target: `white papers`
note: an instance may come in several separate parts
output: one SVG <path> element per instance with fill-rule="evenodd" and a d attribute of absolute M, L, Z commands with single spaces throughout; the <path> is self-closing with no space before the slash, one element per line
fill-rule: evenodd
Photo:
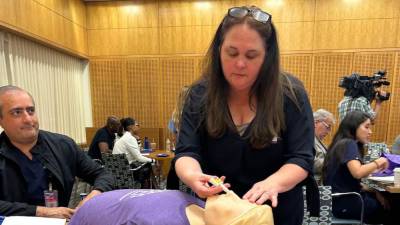
<path fill-rule="evenodd" d="M 149 153 L 141 153 L 142 156 L 149 156 L 151 154 Z"/>
<path fill-rule="evenodd" d="M 368 177 L 368 179 L 380 182 L 390 183 L 394 183 L 394 176 L 377 177 L 370 176 L 372 177 Z"/>
<path fill-rule="evenodd" d="M 3 221 L 2 225 L 65 225 L 66 223 L 66 219 L 49 218 L 41 217 L 36 217 L 18 216 L 12 216 L 8 217 L 5 217 L 4 221 Z"/>

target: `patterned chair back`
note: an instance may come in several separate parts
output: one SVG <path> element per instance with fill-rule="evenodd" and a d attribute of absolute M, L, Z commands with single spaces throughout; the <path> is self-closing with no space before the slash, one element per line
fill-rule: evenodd
<path fill-rule="evenodd" d="M 135 186 L 134 181 L 133 174 L 130 170 L 130 167 L 127 159 L 126 158 L 125 154 L 102 154 L 102 158 L 104 163 L 104 168 L 111 172 L 115 178 L 116 181 L 115 186 L 116 189 L 125 189 L 134 188 Z"/>
<path fill-rule="evenodd" d="M 331 224 L 332 218 L 332 210 L 331 212 L 332 207 L 331 186 L 318 186 L 320 197 L 320 216 L 318 217 L 310 217 L 309 214 L 310 214 L 307 210 L 307 205 L 305 200 L 304 201 L 304 212 L 303 225 L 326 225 Z M 303 186 L 303 190 L 304 200 L 306 194 L 305 189 Z"/>

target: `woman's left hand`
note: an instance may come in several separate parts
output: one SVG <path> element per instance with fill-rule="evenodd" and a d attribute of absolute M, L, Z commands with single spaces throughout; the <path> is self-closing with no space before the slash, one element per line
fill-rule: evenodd
<path fill-rule="evenodd" d="M 272 207 L 276 207 L 278 203 L 278 198 L 277 200 L 278 194 L 278 187 L 275 185 L 271 184 L 271 182 L 267 180 L 263 180 L 254 184 L 252 188 L 243 196 L 243 199 L 247 200 L 252 203 L 255 203 L 259 205 L 263 204 L 268 200 L 270 200 L 272 204 Z"/>

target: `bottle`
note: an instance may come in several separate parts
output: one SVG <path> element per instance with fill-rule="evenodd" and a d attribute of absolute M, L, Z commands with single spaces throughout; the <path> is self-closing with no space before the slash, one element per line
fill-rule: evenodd
<path fill-rule="evenodd" d="M 166 142 L 166 151 L 169 152 L 171 151 L 171 143 L 169 139 L 167 137 Z"/>
<path fill-rule="evenodd" d="M 144 146 L 143 147 L 145 151 L 151 150 L 150 149 L 150 143 L 147 136 L 146 138 L 145 136 L 144 141 Z"/>

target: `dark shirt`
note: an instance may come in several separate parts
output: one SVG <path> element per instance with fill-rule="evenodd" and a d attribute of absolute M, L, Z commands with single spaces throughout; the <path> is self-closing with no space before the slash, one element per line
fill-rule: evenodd
<path fill-rule="evenodd" d="M 326 175 L 324 182 L 325 186 L 326 185 L 332 186 L 332 193 L 343 192 L 360 192 L 361 190 L 360 180 L 353 177 L 350 172 L 347 166 L 347 163 L 352 160 L 359 160 L 361 163 L 361 157 L 358 150 L 357 141 L 350 141 L 346 147 L 343 157 L 339 162 L 337 158 L 331 158 L 331 160 L 328 164 Z"/>
<path fill-rule="evenodd" d="M 26 165 L 22 165 L 14 155 L 17 147 L 12 146 L 5 132 L 1 133 L 0 138 L 0 215 L 11 216 L 35 216 L 37 205 L 28 203 L 33 200 L 31 194 L 35 191 L 38 195 L 36 199 L 43 197 L 42 187 L 36 188 L 30 190 L 32 184 L 37 186 L 32 178 L 25 178 L 32 175 L 30 169 L 34 170 L 39 169 L 39 171 L 32 172 L 37 176 L 45 166 L 49 174 L 48 179 L 52 184 L 54 189 L 58 191 L 58 205 L 67 208 L 76 176 L 93 185 L 93 189 L 104 191 L 108 191 L 112 189 L 114 183 L 114 179 L 111 174 L 88 157 L 76 144 L 72 139 L 66 136 L 40 130 L 37 143 L 31 150 L 34 159 L 39 161 L 43 167 L 37 168 L 38 164 L 35 160 L 34 164 L 36 168 L 28 168 L 28 171 L 22 172 L 26 169 Z M 39 179 L 44 175 L 39 175 Z"/>
<path fill-rule="evenodd" d="M 102 127 L 104 128 L 100 128 L 96 133 L 93 139 L 88 152 L 89 156 L 94 159 L 102 159 L 100 150 L 99 145 L 100 142 L 106 142 L 108 145 L 109 149 L 113 149 L 115 137 L 115 134 L 111 133 L 109 133 L 106 127 Z"/>
<path fill-rule="evenodd" d="M 27 199 L 28 197 L 27 203 L 33 205 L 38 205 L 45 206 L 44 197 L 44 190 L 48 189 L 48 175 L 42 164 L 38 158 L 36 154 L 32 154 L 32 160 L 31 160 L 19 150 L 10 144 L 11 148 L 12 148 L 10 152 L 14 159 L 20 166 L 21 171 L 26 183 L 30 185 L 27 186 Z M 41 149 L 39 148 L 47 149 L 45 144 L 42 141 L 38 140 L 37 144 L 34 148 Z"/>
<path fill-rule="evenodd" d="M 189 96 L 189 100 L 183 111 L 181 126 L 176 152 L 176 159 L 183 156 L 189 156 L 194 158 L 200 162 L 204 173 L 219 176 L 226 175 L 226 182 L 231 184 L 231 189 L 240 196 L 243 196 L 255 183 L 265 179 L 269 176 L 276 172 L 285 164 L 296 164 L 312 174 L 314 156 L 313 152 L 314 132 L 312 112 L 305 90 L 300 90 L 298 99 L 301 112 L 294 102 L 287 97 L 284 100 L 284 105 L 285 119 L 287 128 L 281 134 L 270 146 L 260 149 L 254 149 L 250 144 L 248 139 L 243 139 L 253 127 L 253 121 L 246 129 L 243 138 L 236 130 L 228 130 L 219 138 L 214 138 L 209 136 L 203 122 L 199 121 L 202 108 L 201 100 L 206 88 L 206 84 L 202 83 L 193 88 Z M 278 207 L 273 209 L 275 224 L 280 225 L 294 225 L 301 224 L 303 217 L 303 197 L 300 185 L 289 191 L 278 195 Z"/>

